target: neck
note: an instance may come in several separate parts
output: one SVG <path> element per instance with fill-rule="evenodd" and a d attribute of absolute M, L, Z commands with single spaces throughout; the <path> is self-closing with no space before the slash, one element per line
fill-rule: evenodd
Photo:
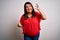
<path fill-rule="evenodd" d="M 30 11 L 28 14 L 32 14 Z"/>
<path fill-rule="evenodd" d="M 32 17 L 32 13 L 28 13 L 28 17 L 31 18 Z"/>

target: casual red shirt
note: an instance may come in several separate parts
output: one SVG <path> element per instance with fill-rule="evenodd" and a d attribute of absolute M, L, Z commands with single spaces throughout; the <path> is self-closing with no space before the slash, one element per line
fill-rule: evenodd
<path fill-rule="evenodd" d="M 40 22 L 41 20 L 40 13 L 36 12 L 34 13 L 37 15 L 32 18 L 29 18 L 25 20 L 23 14 L 21 17 L 20 21 L 23 25 L 23 32 L 25 35 L 34 36 L 38 34 L 41 28 L 40 27 Z"/>

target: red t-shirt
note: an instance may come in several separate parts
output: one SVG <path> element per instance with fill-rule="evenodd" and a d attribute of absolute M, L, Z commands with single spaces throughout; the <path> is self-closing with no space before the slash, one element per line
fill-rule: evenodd
<path fill-rule="evenodd" d="M 34 13 L 37 15 L 32 18 L 29 18 L 25 20 L 24 21 L 24 16 L 22 15 L 20 19 L 20 21 L 23 25 L 23 32 L 25 35 L 34 36 L 38 34 L 41 28 L 40 29 L 40 24 L 41 18 L 40 13 L 36 12 Z"/>

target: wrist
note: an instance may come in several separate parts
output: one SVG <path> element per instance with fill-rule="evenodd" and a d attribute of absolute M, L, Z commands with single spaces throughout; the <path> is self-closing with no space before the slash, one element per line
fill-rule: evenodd
<path fill-rule="evenodd" d="M 39 13 L 41 10 L 39 7 L 38 9 Z"/>

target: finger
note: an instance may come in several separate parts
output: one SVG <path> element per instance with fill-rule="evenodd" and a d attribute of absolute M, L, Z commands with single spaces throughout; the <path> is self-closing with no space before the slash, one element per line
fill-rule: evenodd
<path fill-rule="evenodd" d="M 38 9 L 39 6 L 36 2 L 36 6 Z"/>

